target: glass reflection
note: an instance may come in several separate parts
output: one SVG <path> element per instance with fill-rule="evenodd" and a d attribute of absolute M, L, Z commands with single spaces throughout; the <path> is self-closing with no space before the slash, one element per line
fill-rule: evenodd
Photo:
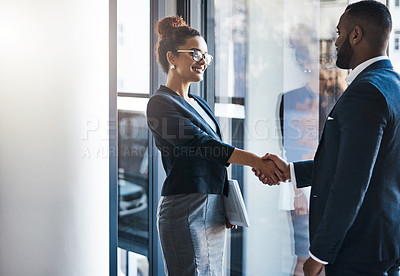
<path fill-rule="evenodd" d="M 289 47 L 293 49 L 294 53 L 294 58 L 299 68 L 299 74 L 303 74 L 306 82 L 298 88 L 293 89 L 282 94 L 280 104 L 280 116 L 282 136 L 282 142 L 286 155 L 287 161 L 291 162 L 301 160 L 313 159 L 318 143 L 319 97 L 318 85 L 319 83 L 319 50 L 319 44 L 315 27 L 300 23 L 291 28 L 289 35 Z M 308 222 L 309 216 L 309 204 L 310 188 L 297 189 L 294 185 L 291 185 L 293 190 L 281 197 L 291 197 L 281 209 L 289 211 L 293 230 L 294 253 L 296 260 L 293 272 L 294 275 L 301 275 L 303 264 L 309 256 L 308 250 L 309 246 Z M 282 192 L 287 191 L 282 188 Z"/>
<path fill-rule="evenodd" d="M 215 5 L 215 110 L 224 129 L 224 139 L 228 142 L 260 155 L 270 152 L 285 156 L 288 162 L 313 158 L 327 116 L 346 86 L 344 79 L 347 73 L 336 68 L 335 32 L 337 21 L 348 4 L 346 0 L 319 1 L 311 0 L 299 1 L 295 0 L 277 1 L 249 0 L 216 0 Z M 309 255 L 308 221 L 309 189 L 298 189 L 289 182 L 274 188 L 262 186 L 250 171 L 238 169 L 232 166 L 231 177 L 239 179 L 242 184 L 252 226 L 248 229 L 241 230 L 231 239 L 230 266 L 226 269 L 233 275 L 303 275 L 302 264 Z M 234 109 L 235 113 L 227 112 Z"/>
<path fill-rule="evenodd" d="M 118 176 L 119 206 L 118 210 L 119 224 L 119 247 L 148 256 L 148 171 L 148 132 L 146 118 L 143 112 L 118 110 L 118 123 L 119 127 L 118 138 Z"/>

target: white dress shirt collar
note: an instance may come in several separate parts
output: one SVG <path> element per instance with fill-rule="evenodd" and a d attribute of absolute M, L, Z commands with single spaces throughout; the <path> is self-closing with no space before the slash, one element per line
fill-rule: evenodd
<path fill-rule="evenodd" d="M 348 75 L 345 80 L 349 86 L 359 74 L 366 68 L 370 65 L 378 61 L 388 59 L 390 59 L 386 56 L 379 56 L 370 59 L 360 64 L 353 69 Z"/>

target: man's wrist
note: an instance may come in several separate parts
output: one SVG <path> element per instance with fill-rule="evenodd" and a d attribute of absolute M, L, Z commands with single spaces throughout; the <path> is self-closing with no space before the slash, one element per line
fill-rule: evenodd
<path fill-rule="evenodd" d="M 324 265 L 327 265 L 328 263 L 328 262 L 321 260 L 312 254 L 311 251 L 309 251 L 310 257 L 314 260 Z"/>

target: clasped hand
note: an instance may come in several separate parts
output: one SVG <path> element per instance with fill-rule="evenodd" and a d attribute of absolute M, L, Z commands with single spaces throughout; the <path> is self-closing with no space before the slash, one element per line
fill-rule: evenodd
<path fill-rule="evenodd" d="M 258 168 L 253 168 L 252 170 L 262 183 L 270 185 L 277 185 L 281 182 L 283 182 L 290 179 L 290 168 L 287 162 L 277 155 L 267 153 L 262 159 L 263 160 L 260 164 Z"/>

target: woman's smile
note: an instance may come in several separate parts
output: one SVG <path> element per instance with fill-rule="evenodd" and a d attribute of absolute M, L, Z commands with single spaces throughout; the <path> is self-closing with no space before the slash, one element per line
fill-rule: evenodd
<path fill-rule="evenodd" d="M 199 74 L 203 74 L 205 70 L 205 66 L 198 65 L 194 65 L 193 67 L 192 65 L 192 70 L 196 72 L 195 73 Z"/>

